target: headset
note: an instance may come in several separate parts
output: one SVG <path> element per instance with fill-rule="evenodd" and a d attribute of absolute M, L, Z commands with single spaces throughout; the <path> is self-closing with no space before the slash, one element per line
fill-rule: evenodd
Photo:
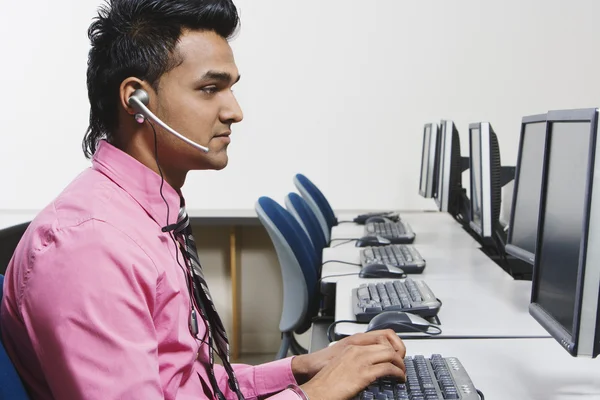
<path fill-rule="evenodd" d="M 134 119 L 141 124 L 147 119 L 151 120 L 173 135 L 194 147 L 206 153 L 210 150 L 206 147 L 196 143 L 177 132 L 161 120 L 149 110 L 147 106 L 149 103 L 149 95 L 144 89 L 138 89 L 128 98 L 128 103 L 136 112 Z"/>
<path fill-rule="evenodd" d="M 210 150 L 209 149 L 196 143 L 185 137 L 170 127 L 149 110 L 147 106 L 149 103 L 149 95 L 145 90 L 137 89 L 133 93 L 128 99 L 128 105 L 136 111 L 134 117 L 137 123 L 142 124 L 148 119 L 159 125 L 169 132 L 185 142 L 206 153 Z M 190 297 L 190 303 L 192 304 L 188 326 L 193 337 L 207 344 L 204 339 L 199 339 L 197 335 L 199 331 L 198 324 L 198 319 L 195 307 L 199 308 L 194 298 L 194 290 L 188 285 L 188 289 Z M 168 225 L 169 206 L 163 195 L 162 190 L 164 179 L 163 173 L 158 161 L 157 153 L 155 152 L 158 169 L 161 179 L 160 194 L 164 201 L 167 208 L 167 223 Z M 177 228 L 177 224 L 173 224 L 162 227 L 162 232 L 170 232 Z M 193 280 L 193 275 L 189 276 L 187 275 L 189 272 L 183 267 L 179 261 L 179 252 L 177 252 L 177 262 L 184 271 L 186 273 L 186 279 Z M 151 126 L 154 133 L 155 147 L 156 145 L 156 131 L 152 125 Z M 172 235 L 170 236 L 177 248 L 177 243 Z"/>

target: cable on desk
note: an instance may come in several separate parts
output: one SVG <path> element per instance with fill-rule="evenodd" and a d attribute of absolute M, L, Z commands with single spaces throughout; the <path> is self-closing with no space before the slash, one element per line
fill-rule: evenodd
<path fill-rule="evenodd" d="M 421 331 L 415 331 L 413 330 L 405 332 L 397 332 L 397 334 L 412 333 L 423 333 L 429 336 L 437 336 L 441 334 L 443 330 L 439 327 L 434 325 L 429 325 L 427 329 L 431 328 L 435 328 L 435 332 Z M 414 329 L 412 326 L 398 322 L 395 322 L 395 324 L 405 327 L 409 329 Z"/>
<path fill-rule="evenodd" d="M 430 336 L 436 336 L 441 334 L 443 330 L 439 327 L 434 325 L 429 325 L 428 329 L 433 328 L 436 330 L 433 332 L 424 331 L 422 332 L 414 331 L 412 326 L 405 324 L 397 322 L 398 325 L 411 329 L 411 331 L 405 332 L 398 332 L 401 333 L 423 333 Z M 359 323 L 355 320 L 340 320 L 332 323 L 328 328 L 327 333 L 327 337 L 330 343 L 334 341 L 332 334 L 333 330 L 337 324 L 342 323 L 352 323 L 356 324 Z"/>
<path fill-rule="evenodd" d="M 322 277 L 318 280 L 317 285 L 321 285 L 319 284 L 323 281 L 322 280 L 335 277 L 354 276 L 358 275 L 360 273 L 349 273 L 347 274 L 339 274 Z"/>
<path fill-rule="evenodd" d="M 328 263 L 335 262 L 343 264 L 351 265 L 356 266 L 362 266 L 362 265 L 358 263 L 354 263 L 338 260 L 329 260 L 322 263 L 322 265 L 324 265 Z"/>
<path fill-rule="evenodd" d="M 478 389 L 476 389 L 476 391 L 478 394 L 480 398 L 480 400 L 485 400 L 484 394 Z"/>
<path fill-rule="evenodd" d="M 340 321 L 336 321 L 331 324 L 330 325 L 327 330 L 327 337 L 330 343 L 334 341 L 334 339 L 332 336 L 333 329 L 334 329 L 337 324 L 342 323 L 352 323 L 356 324 L 358 322 L 355 320 L 338 320 Z"/>
<path fill-rule="evenodd" d="M 359 240 L 359 238 L 332 238 L 334 239 L 330 239 L 329 244 L 330 244 L 335 241 L 340 241 L 344 240 L 355 241 Z"/>
<path fill-rule="evenodd" d="M 354 241 L 358 241 L 358 239 L 332 239 L 330 242 L 331 245 L 331 242 L 340 240 L 344 240 L 343 242 L 335 245 L 336 246 L 330 246 L 333 248 L 349 243 Z"/>

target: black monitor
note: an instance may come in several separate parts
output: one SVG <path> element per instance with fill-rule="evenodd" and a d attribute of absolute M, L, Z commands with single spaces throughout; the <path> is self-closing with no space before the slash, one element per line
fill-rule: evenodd
<path fill-rule="evenodd" d="M 498 226 L 501 206 L 501 191 L 502 187 L 501 176 L 502 171 L 499 146 L 497 137 L 491 125 L 487 122 L 469 124 L 470 152 L 470 194 L 471 204 L 470 227 L 483 239 L 492 238 Z"/>
<path fill-rule="evenodd" d="M 459 135 L 454 123 L 449 120 L 442 120 L 439 143 L 439 169 L 437 186 L 439 186 L 435 195 L 435 200 L 439 210 L 443 212 L 447 212 L 455 216 L 461 214 L 462 196 L 462 164 Z"/>
<path fill-rule="evenodd" d="M 428 123 L 424 125 L 423 136 L 423 143 L 419 191 L 420 195 L 426 198 L 433 198 L 437 190 L 438 168 L 438 129 L 439 131 L 437 123 Z"/>
<path fill-rule="evenodd" d="M 594 186 L 599 177 L 600 160 L 596 156 L 600 154 L 597 147 L 598 109 L 573 110 L 551 111 L 547 114 L 548 130 L 544 161 L 544 175 L 542 183 L 538 236 L 533 275 L 530 314 L 573 356 L 596 357 L 600 351 L 600 317 L 599 313 L 600 269 L 600 186 Z"/>
<path fill-rule="evenodd" d="M 547 122 L 547 114 L 522 117 L 517 166 L 515 178 L 511 212 L 507 242 L 505 249 L 507 253 L 533 266 L 537 238 L 538 222 L 544 151 L 545 147 Z"/>

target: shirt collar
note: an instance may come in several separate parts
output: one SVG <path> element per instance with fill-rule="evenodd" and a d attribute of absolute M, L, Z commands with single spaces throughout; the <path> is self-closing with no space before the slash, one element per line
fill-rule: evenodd
<path fill-rule="evenodd" d="M 160 190 L 162 177 L 131 156 L 102 139 L 92 159 L 92 168 L 105 175 L 129 194 L 152 218 L 161 227 L 176 223 L 180 208 L 184 202 L 180 194 L 165 181 L 162 188 L 163 200 Z M 167 222 L 167 207 L 165 200 L 168 205 L 169 217 Z"/>

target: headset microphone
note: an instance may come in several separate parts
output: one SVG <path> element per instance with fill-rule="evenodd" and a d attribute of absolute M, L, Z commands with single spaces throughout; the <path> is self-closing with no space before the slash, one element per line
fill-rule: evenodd
<path fill-rule="evenodd" d="M 154 122 L 175 136 L 194 147 L 206 153 L 209 149 L 194 142 L 179 133 L 170 127 L 150 111 L 147 107 L 149 103 L 149 94 L 144 90 L 138 89 L 128 98 L 128 104 L 136 111 L 135 118 L 137 122 L 141 124 L 147 118 Z"/>

